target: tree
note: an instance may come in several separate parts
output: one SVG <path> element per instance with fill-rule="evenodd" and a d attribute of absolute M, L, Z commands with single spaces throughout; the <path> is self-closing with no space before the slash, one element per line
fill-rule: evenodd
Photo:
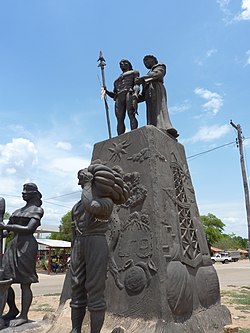
<path fill-rule="evenodd" d="M 239 244 L 239 248 L 248 250 L 248 239 L 244 238 L 243 238 L 240 236 L 238 236 L 234 235 L 233 239 L 237 241 Z"/>
<path fill-rule="evenodd" d="M 239 247 L 240 249 L 240 242 L 235 238 L 235 234 L 223 234 L 221 238 L 216 242 L 215 242 L 214 246 L 224 250 L 237 250 Z"/>
<path fill-rule="evenodd" d="M 72 236 L 71 238 L 72 233 L 71 228 L 72 220 L 71 215 L 71 211 L 70 211 L 64 215 L 61 219 L 59 229 L 59 233 L 51 233 L 50 238 L 51 239 L 63 240 L 67 241 L 71 241 Z"/>
<path fill-rule="evenodd" d="M 14 236 L 13 232 L 11 232 L 7 235 L 6 240 L 5 248 L 6 247 L 7 248 L 10 242 L 13 238 Z M 3 219 L 5 220 L 9 220 L 10 216 L 10 213 L 9 212 L 5 212 L 4 217 Z"/>
<path fill-rule="evenodd" d="M 9 212 L 5 212 L 4 215 L 3 219 L 5 220 L 9 220 L 10 216 L 10 213 Z"/>
<path fill-rule="evenodd" d="M 223 236 L 222 232 L 223 232 L 225 225 L 221 220 L 214 215 L 210 213 L 206 214 L 208 215 L 202 215 L 200 216 L 202 224 L 207 237 L 207 240 L 210 245 L 213 245 L 220 240 Z"/>

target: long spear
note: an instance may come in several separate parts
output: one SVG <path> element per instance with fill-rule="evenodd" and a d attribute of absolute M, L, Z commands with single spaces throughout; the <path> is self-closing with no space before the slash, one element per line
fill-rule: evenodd
<path fill-rule="evenodd" d="M 2 263 L 3 255 L 3 230 L 1 230 L 0 233 L 0 280 L 4 279 L 3 278 L 3 267 Z M 5 211 L 5 202 L 4 198 L 0 197 L 0 222 L 3 222 L 4 215 Z"/>
<path fill-rule="evenodd" d="M 102 68 L 101 69 L 102 79 L 102 85 L 105 90 L 106 88 L 105 77 L 104 68 L 106 65 L 104 57 L 103 59 L 102 51 L 100 51 L 99 56 L 99 60 L 98 58 L 99 63 L 98 67 Z M 106 113 L 107 122 L 108 128 L 109 138 L 111 138 L 111 128 L 109 114 L 109 109 L 107 101 L 107 97 L 105 93 L 104 96 L 104 101 Z"/>

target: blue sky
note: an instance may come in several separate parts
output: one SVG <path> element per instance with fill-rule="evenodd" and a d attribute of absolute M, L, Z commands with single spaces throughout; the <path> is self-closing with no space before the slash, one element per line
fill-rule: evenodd
<path fill-rule="evenodd" d="M 119 60 L 126 57 L 142 75 L 146 72 L 142 59 L 145 54 L 154 54 L 159 60 L 167 65 L 168 70 L 165 82 L 168 95 L 168 105 L 172 123 L 180 132 L 179 142 L 185 146 L 187 157 L 235 141 L 237 134 L 229 123 L 231 119 L 242 126 L 247 172 L 250 149 L 250 126 L 249 122 L 250 102 L 250 0 L 189 0 L 123 1 L 45 0 L 41 1 L 27 0 L 23 1 L 9 0 L 0 2 L 0 166 L 0 195 L 6 197 L 7 211 L 11 212 L 22 204 L 20 197 L 23 184 L 28 181 L 36 182 L 43 194 L 45 214 L 43 224 L 59 224 L 60 219 L 80 197 L 76 174 L 79 169 L 89 164 L 94 143 L 107 139 L 108 135 L 103 102 L 100 98 L 99 70 L 97 60 L 101 49 L 106 60 L 106 81 L 108 88 L 112 89 L 114 80 L 120 73 Z M 239 155 L 236 145 L 232 144 L 195 158 L 188 161 L 199 208 L 201 214 L 213 213 L 227 225 L 224 231 L 247 237 L 247 224 Z M 109 99 L 112 134 L 116 135 L 116 122 L 113 109 L 113 101 Z M 145 105 L 141 104 L 139 110 L 139 127 L 146 125 Z"/>

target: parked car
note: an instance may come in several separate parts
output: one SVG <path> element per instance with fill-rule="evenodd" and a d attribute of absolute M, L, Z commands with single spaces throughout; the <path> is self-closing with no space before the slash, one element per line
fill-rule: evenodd
<path fill-rule="evenodd" d="M 229 254 L 227 255 L 231 257 L 233 262 L 237 262 L 240 258 L 240 252 L 238 251 L 234 251 L 228 250 L 230 251 L 225 251 L 225 253 Z"/>
<path fill-rule="evenodd" d="M 231 255 L 230 257 L 228 254 L 229 253 L 218 253 L 211 257 L 211 258 L 213 265 L 216 262 L 221 262 L 222 264 L 226 264 L 232 261 Z"/>

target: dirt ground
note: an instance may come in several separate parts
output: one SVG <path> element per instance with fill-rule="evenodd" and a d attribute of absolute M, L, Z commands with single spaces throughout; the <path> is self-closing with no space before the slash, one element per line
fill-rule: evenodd
<path fill-rule="evenodd" d="M 233 324 L 234 324 L 243 329 L 249 329 L 249 330 L 244 330 L 241 332 L 250 332 L 250 310 L 250 305 L 242 306 L 237 302 L 237 298 L 236 296 L 241 294 L 243 288 L 232 286 L 227 286 L 227 288 L 221 291 L 222 297 L 222 304 L 226 305 L 229 309 L 231 313 L 232 317 Z M 29 319 L 36 321 L 42 320 L 46 314 L 51 314 L 55 313 L 58 307 L 60 295 L 58 294 L 48 294 L 41 296 L 34 296 L 31 308 L 29 314 Z M 244 292 L 250 293 L 250 286 L 247 286 L 245 290 L 243 289 Z M 19 301 L 17 298 L 17 303 Z"/>
<path fill-rule="evenodd" d="M 225 289 L 221 290 L 221 303 L 227 306 L 231 313 L 233 324 L 234 324 L 243 329 L 248 329 L 243 332 L 250 333 L 250 286 L 237 287 L 233 286 L 229 286 Z"/>

